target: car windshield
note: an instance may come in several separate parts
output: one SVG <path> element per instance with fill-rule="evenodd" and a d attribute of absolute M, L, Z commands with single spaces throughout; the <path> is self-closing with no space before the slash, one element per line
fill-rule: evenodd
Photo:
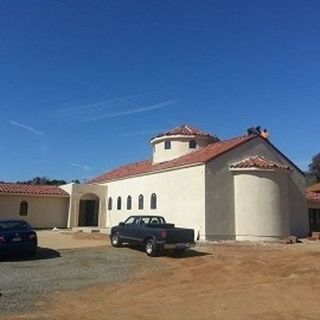
<path fill-rule="evenodd" d="M 30 226 L 24 221 L 0 221 L 0 231 L 4 231 L 19 230 L 30 230 Z"/>

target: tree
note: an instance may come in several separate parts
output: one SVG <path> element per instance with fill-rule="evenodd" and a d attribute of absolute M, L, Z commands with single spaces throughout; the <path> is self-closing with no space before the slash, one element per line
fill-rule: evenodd
<path fill-rule="evenodd" d="M 30 180 L 24 181 L 19 181 L 16 183 L 20 184 L 24 184 L 41 185 L 52 185 L 57 186 L 62 185 L 68 183 L 64 180 L 62 180 L 52 179 L 52 180 L 46 177 L 36 177 Z"/>
<path fill-rule="evenodd" d="M 310 184 L 320 182 L 320 153 L 319 153 L 314 156 L 313 157 L 310 164 L 309 165 L 309 169 L 307 173 L 307 183 Z"/>

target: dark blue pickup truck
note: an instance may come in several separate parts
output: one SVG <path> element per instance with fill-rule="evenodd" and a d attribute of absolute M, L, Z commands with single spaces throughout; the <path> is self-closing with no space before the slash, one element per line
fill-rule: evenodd
<path fill-rule="evenodd" d="M 146 253 L 150 256 L 156 256 L 160 254 L 163 249 L 173 249 L 175 252 L 180 253 L 194 245 L 194 229 L 177 228 L 172 224 L 167 223 L 163 217 L 159 216 L 143 216 L 131 216 L 124 222 L 122 222 L 117 226 L 112 227 L 110 237 L 112 246 L 117 247 L 121 246 L 124 242 L 132 246 L 137 246 L 144 247 Z"/>

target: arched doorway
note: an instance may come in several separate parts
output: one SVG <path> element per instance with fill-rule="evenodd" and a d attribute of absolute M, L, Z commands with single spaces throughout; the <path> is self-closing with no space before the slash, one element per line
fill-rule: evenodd
<path fill-rule="evenodd" d="M 99 225 L 99 197 L 93 194 L 85 194 L 80 198 L 79 215 L 79 224 L 78 222 L 79 227 L 90 226 L 90 227 Z"/>

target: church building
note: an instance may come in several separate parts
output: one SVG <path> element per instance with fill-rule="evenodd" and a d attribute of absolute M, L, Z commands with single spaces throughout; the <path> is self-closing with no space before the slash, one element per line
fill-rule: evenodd
<path fill-rule="evenodd" d="M 60 216 L 59 225 L 55 225 L 52 217 L 47 227 L 92 228 L 107 229 L 133 215 L 160 215 L 177 226 L 193 228 L 198 239 L 207 240 L 272 240 L 282 238 L 291 234 L 300 237 L 308 236 L 309 229 L 307 203 L 305 195 L 305 177 L 303 172 L 268 140 L 257 133 L 241 136 L 226 140 L 220 140 L 215 136 L 187 125 L 183 125 L 170 131 L 159 134 L 151 139 L 152 159 L 126 165 L 102 174 L 86 184 L 70 184 L 59 187 L 62 192 L 57 196 L 45 196 L 47 200 L 56 197 L 63 211 L 49 214 Z M 11 209 L 19 213 L 18 201 L 29 201 L 28 195 L 20 196 L 15 208 L 11 205 Z M 38 213 L 40 221 L 48 214 L 45 210 Z M 0 217 L 3 211 L 0 185 Z M 37 227 L 37 219 L 34 215 L 32 223 Z"/>

